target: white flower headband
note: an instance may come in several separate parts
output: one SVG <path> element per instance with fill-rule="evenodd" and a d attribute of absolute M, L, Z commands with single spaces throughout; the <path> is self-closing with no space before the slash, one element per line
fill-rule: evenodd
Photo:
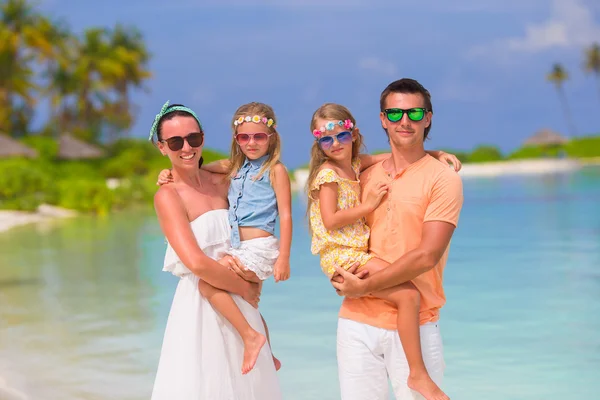
<path fill-rule="evenodd" d="M 257 115 L 253 115 L 255 116 L 241 116 L 236 120 L 234 122 L 234 126 L 236 126 L 240 125 L 245 122 L 263 123 L 267 125 L 267 127 L 271 127 L 276 130 L 276 126 L 273 119 Z"/>
<path fill-rule="evenodd" d="M 328 122 L 323 126 L 319 129 L 315 129 L 312 133 L 316 138 L 320 138 L 327 130 L 332 130 L 334 129 L 336 125 L 341 126 L 345 129 L 352 129 L 354 126 L 353 122 L 349 119 L 345 119 L 347 120 L 341 121 L 341 120 L 336 122 L 330 121 Z"/>

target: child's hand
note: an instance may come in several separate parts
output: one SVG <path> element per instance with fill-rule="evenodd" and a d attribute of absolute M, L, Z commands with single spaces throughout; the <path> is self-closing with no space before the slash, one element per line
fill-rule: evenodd
<path fill-rule="evenodd" d="M 165 184 L 171 183 L 174 181 L 170 170 L 168 169 L 163 169 L 159 174 L 157 184 L 159 186 L 161 186 Z"/>
<path fill-rule="evenodd" d="M 376 209 L 379 204 L 388 191 L 388 184 L 381 182 L 371 189 L 371 190 L 367 195 L 367 197 L 365 201 L 365 205 L 372 211 Z"/>
<path fill-rule="evenodd" d="M 441 151 L 438 157 L 438 160 L 446 164 L 452 164 L 453 167 L 456 172 L 460 171 L 462 165 L 459 159 L 453 154 L 448 153 Z"/>
<path fill-rule="evenodd" d="M 283 258 L 279 257 L 276 262 L 274 266 L 274 276 L 275 282 L 284 281 L 290 278 L 290 264 L 288 258 Z"/>

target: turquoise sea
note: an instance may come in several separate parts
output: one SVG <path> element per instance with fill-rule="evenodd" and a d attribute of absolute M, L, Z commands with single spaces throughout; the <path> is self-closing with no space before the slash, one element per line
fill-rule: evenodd
<path fill-rule="evenodd" d="M 455 234 L 445 275 L 445 286 L 448 300 L 441 317 L 447 368 L 444 389 L 454 400 L 477 400 L 600 399 L 600 180 L 600 167 L 589 167 L 573 173 L 541 176 L 464 179 L 465 201 L 459 227 Z M 128 400 L 149 399 L 166 319 L 177 279 L 161 271 L 165 243 L 153 214 L 129 212 L 102 218 L 86 217 L 18 228 L 0 235 L 0 396 L 37 400 L 103 399 Z M 286 400 L 339 399 L 335 357 L 336 314 L 341 301 L 320 272 L 317 257 L 311 256 L 302 200 L 294 199 L 295 220 L 291 280 L 280 284 L 266 283 L 260 307 L 271 330 L 274 353 L 284 362 L 280 375 Z"/>

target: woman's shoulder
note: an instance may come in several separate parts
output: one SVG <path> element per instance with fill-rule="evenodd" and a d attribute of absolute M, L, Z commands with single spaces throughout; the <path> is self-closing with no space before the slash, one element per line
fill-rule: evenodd
<path fill-rule="evenodd" d="M 175 200 L 177 201 L 181 201 L 180 196 L 176 188 L 176 183 L 169 183 L 171 184 L 161 185 L 157 191 L 154 196 L 154 202 L 155 206 L 160 206 L 166 203 L 171 203 Z"/>

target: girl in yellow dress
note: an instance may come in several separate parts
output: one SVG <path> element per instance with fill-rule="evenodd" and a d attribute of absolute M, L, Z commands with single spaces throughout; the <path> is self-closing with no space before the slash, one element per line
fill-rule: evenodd
<path fill-rule="evenodd" d="M 390 157 L 390 153 L 373 156 L 359 153 L 362 147 L 362 136 L 357 128 L 355 119 L 347 108 L 338 104 L 326 103 L 314 112 L 311 123 L 311 128 L 315 141 L 312 147 L 309 176 L 307 183 L 308 203 L 308 211 L 312 236 L 311 253 L 320 255 L 321 267 L 323 271 L 330 279 L 334 279 L 336 266 L 348 269 L 358 262 L 360 269 L 365 269 L 371 274 L 386 267 L 388 263 L 368 253 L 369 230 L 364 217 L 377 207 L 387 192 L 387 185 L 383 183 L 379 184 L 361 200 L 359 173 L 370 166 Z M 370 295 L 393 302 L 398 309 L 397 329 L 408 361 L 411 376 L 421 381 L 426 381 L 428 387 L 436 386 L 424 396 L 429 400 L 448 398 L 431 379 L 425 367 L 421 354 L 419 323 L 420 300 L 418 291 L 410 281 Z M 452 155 L 439 151 L 428 151 L 429 154 L 443 162 L 452 163 L 456 169 L 460 168 L 460 162 Z"/>

